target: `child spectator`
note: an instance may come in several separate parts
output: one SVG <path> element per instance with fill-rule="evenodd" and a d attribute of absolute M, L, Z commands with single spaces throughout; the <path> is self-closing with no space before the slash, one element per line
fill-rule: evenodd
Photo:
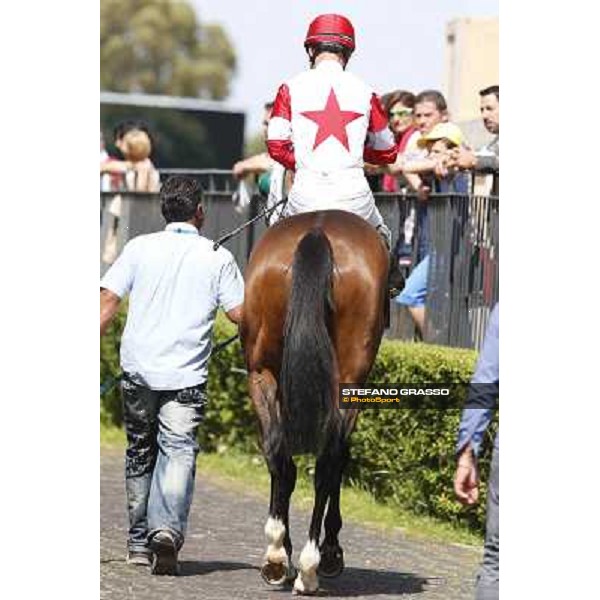
<path fill-rule="evenodd" d="M 439 171 L 437 167 L 450 160 L 451 153 L 464 144 L 464 138 L 460 129 L 455 125 L 446 121 L 440 120 L 429 128 L 423 127 L 422 135 L 416 145 L 427 155 L 413 165 L 418 169 L 421 182 L 419 189 L 419 200 L 417 208 L 417 226 L 418 230 L 417 249 L 417 264 L 412 271 L 401 294 L 395 299 L 398 304 L 407 306 L 420 333 L 423 337 L 425 322 L 425 307 L 427 295 L 427 285 L 430 246 L 428 232 L 427 208 L 429 192 L 468 194 L 469 188 L 469 176 L 456 170 L 445 168 Z"/>
<path fill-rule="evenodd" d="M 149 158 L 152 150 L 151 140 L 147 132 L 139 129 L 134 129 L 127 132 L 122 139 L 122 151 L 131 168 L 126 172 L 126 181 L 127 189 L 135 191 L 150 192 L 158 192 L 160 186 L 159 175 Z"/>
<path fill-rule="evenodd" d="M 144 123 L 136 121 L 123 121 L 116 126 L 114 132 L 114 144 L 122 155 L 123 160 L 110 157 L 100 163 L 100 173 L 112 173 L 111 191 L 124 191 L 157 192 L 159 188 L 159 175 L 149 157 L 152 152 L 152 140 L 148 130 Z"/>
<path fill-rule="evenodd" d="M 452 151 L 464 145 L 464 137 L 459 127 L 452 123 L 443 122 L 437 124 L 427 133 L 420 138 L 417 143 L 418 147 L 427 150 L 427 157 L 442 165 L 448 162 L 453 155 Z M 439 193 L 454 192 L 468 194 L 468 177 L 454 168 L 440 171 L 435 176 L 422 174 L 422 178 L 426 179 L 423 189 L 428 191 L 432 189 Z"/>
<path fill-rule="evenodd" d="M 115 159 L 109 156 L 103 162 L 102 147 L 100 169 L 102 190 L 116 192 L 128 191 L 154 193 L 158 192 L 160 188 L 160 175 L 149 158 L 152 152 L 152 143 L 151 138 L 144 124 L 132 121 L 126 121 L 119 124 L 115 129 L 115 145 L 123 156 L 124 160 Z M 116 193 L 110 202 L 107 215 L 110 220 L 107 227 L 107 234 L 102 255 L 103 263 L 112 264 L 118 253 L 117 235 L 122 211 L 122 194 Z M 106 174 L 110 174 L 111 180 L 108 187 Z"/>

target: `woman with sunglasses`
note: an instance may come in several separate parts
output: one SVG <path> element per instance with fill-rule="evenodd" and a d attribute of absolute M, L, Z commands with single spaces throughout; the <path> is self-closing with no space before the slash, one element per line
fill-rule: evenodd
<path fill-rule="evenodd" d="M 397 147 L 398 155 L 404 153 L 413 135 L 417 134 L 415 140 L 418 138 L 417 130 L 413 123 L 413 111 L 415 100 L 415 96 L 410 92 L 402 90 L 397 90 L 381 97 L 389 120 L 389 128 L 393 132 Z M 389 173 L 385 168 L 382 180 L 382 190 L 386 192 L 397 192 L 399 189 L 398 177 Z"/>

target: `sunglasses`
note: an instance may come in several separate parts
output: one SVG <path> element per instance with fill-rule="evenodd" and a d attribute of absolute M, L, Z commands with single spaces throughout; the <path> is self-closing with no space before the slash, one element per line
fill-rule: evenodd
<path fill-rule="evenodd" d="M 390 111 L 388 114 L 390 118 L 397 116 L 401 117 L 411 115 L 413 114 L 413 110 L 408 108 L 404 109 L 403 109 L 395 111 Z"/>

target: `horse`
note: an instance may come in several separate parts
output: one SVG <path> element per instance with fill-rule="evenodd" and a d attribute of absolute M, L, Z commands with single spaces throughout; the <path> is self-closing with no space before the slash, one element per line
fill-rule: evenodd
<path fill-rule="evenodd" d="M 248 375 L 249 394 L 258 418 L 262 448 L 271 478 L 269 513 L 265 528 L 268 544 L 260 575 L 271 586 L 294 582 L 293 593 L 314 594 L 318 589 L 318 575 L 335 578 L 344 570 L 343 551 L 338 539 L 342 524 L 340 508 L 340 490 L 343 472 L 349 458 L 349 437 L 356 424 L 359 408 L 341 409 L 338 403 L 338 384 L 364 384 L 376 356 L 385 324 L 389 257 L 385 244 L 374 228 L 359 216 L 341 210 L 324 210 L 290 216 L 278 222 L 266 231 L 251 253 L 245 275 L 246 283 L 240 334 Z M 297 571 L 292 563 L 292 546 L 289 530 L 289 503 L 295 486 L 297 470 L 292 456 L 312 452 L 316 457 L 314 480 L 315 498 L 307 541 L 299 556 Z M 324 542 L 319 543 L 326 506 Z"/>

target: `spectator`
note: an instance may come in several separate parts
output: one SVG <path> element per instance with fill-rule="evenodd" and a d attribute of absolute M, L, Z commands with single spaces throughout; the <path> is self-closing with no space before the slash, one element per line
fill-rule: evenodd
<path fill-rule="evenodd" d="M 421 137 L 418 141 L 418 147 L 426 149 L 428 158 L 439 164 L 445 164 L 453 152 L 463 147 L 464 139 L 460 128 L 449 121 L 436 124 L 431 131 Z M 431 189 L 439 193 L 446 193 L 451 192 L 463 194 L 467 194 L 469 190 L 469 182 L 464 173 L 457 172 L 457 168 L 446 168 L 443 174 L 437 172 L 434 177 L 434 170 L 430 173 L 428 178 L 430 183 L 424 188 L 427 192 Z"/>
<path fill-rule="evenodd" d="M 497 303 L 491 314 L 483 346 L 472 381 L 466 406 L 463 412 L 459 428 L 457 447 L 457 466 L 454 482 L 455 492 L 460 502 L 467 505 L 474 505 L 479 499 L 479 476 L 477 464 L 477 458 L 484 433 L 490 423 L 498 399 L 499 387 L 499 307 Z M 497 600 L 499 596 L 499 434 L 495 439 L 489 480 L 485 539 L 483 560 L 477 584 L 476 600 Z"/>
<path fill-rule="evenodd" d="M 123 191 L 128 190 L 132 191 L 155 192 L 159 190 L 159 176 L 150 159 L 152 151 L 152 137 L 146 125 L 141 121 L 126 120 L 119 123 L 114 130 L 114 143 L 122 156 L 122 160 L 111 157 L 101 163 L 100 172 L 113 174 L 113 180 L 112 191 Z"/>
<path fill-rule="evenodd" d="M 464 169 L 475 169 L 479 171 L 488 171 L 495 175 L 491 188 L 489 192 L 495 195 L 499 194 L 499 179 L 497 175 L 499 168 L 499 85 L 494 85 L 480 90 L 480 108 L 485 128 L 495 137 L 476 152 L 460 147 L 453 155 L 448 165 Z"/>
<path fill-rule="evenodd" d="M 236 162 L 232 169 L 234 177 L 241 179 L 250 175 L 255 175 L 258 189 L 261 195 L 267 199 L 267 207 L 270 208 L 282 199 L 285 191 L 291 186 L 292 172 L 286 171 L 284 167 L 271 158 L 268 153 L 264 152 Z M 250 194 L 241 181 L 236 197 L 240 208 L 244 208 L 250 202 Z M 262 124 L 264 140 L 266 144 L 268 126 L 273 107 L 273 102 L 267 102 L 264 106 L 265 111 Z M 275 214 L 267 216 L 267 225 L 277 219 L 282 209 Z"/>
<path fill-rule="evenodd" d="M 266 151 L 235 163 L 232 170 L 235 177 L 241 179 L 249 175 L 259 176 L 266 173 L 270 172 L 275 164 L 275 162 Z M 262 124 L 262 128 L 263 138 L 266 143 L 267 135 L 267 130 L 273 106 L 273 102 L 267 102 L 264 106 L 264 112 Z"/>
<path fill-rule="evenodd" d="M 389 118 L 389 126 L 394 136 L 398 153 L 396 162 L 401 161 L 404 153 L 411 142 L 411 138 L 414 138 L 412 146 L 419 136 L 418 130 L 414 124 L 414 119 L 413 114 L 414 110 L 415 98 L 414 94 L 400 89 L 385 96 L 383 100 L 385 111 Z M 382 180 L 382 190 L 386 192 L 397 192 L 400 188 L 398 177 L 391 174 L 391 172 L 384 172 Z M 405 185 L 401 187 L 406 187 L 407 183 L 405 179 L 402 178 Z M 383 167 L 384 171 L 389 171 L 389 168 Z"/>
<path fill-rule="evenodd" d="M 148 126 L 144 121 L 128 119 L 127 120 L 121 121 L 116 125 L 113 131 L 113 137 L 115 145 L 124 158 L 125 152 L 123 141 L 123 139 L 128 132 L 132 130 L 140 130 L 146 133 L 150 139 L 152 148 L 154 144 L 153 136 Z"/>
<path fill-rule="evenodd" d="M 176 574 L 178 570 L 178 553 L 183 545 L 194 486 L 196 459 L 199 449 L 196 439 L 197 429 L 203 419 L 206 396 L 207 365 L 211 351 L 211 336 L 218 306 L 222 307 L 231 321 L 240 323 L 243 298 L 243 279 L 231 253 L 222 247 L 213 252 L 213 242 L 199 234 L 204 220 L 201 185 L 192 178 L 176 176 L 168 179 L 161 191 L 161 211 L 167 223 L 164 231 L 136 237 L 127 244 L 122 253 L 101 281 L 100 334 L 104 333 L 124 297 L 129 293 L 128 314 L 120 348 L 124 418 L 128 442 L 126 454 L 126 489 L 128 501 L 129 528 L 127 561 L 132 564 L 151 565 L 153 574 Z"/>
<path fill-rule="evenodd" d="M 397 161 L 391 170 L 395 172 L 402 172 L 406 174 L 417 174 L 433 171 L 437 162 L 427 158 L 427 149 L 420 146 L 418 142 L 421 137 L 427 134 L 438 124 L 449 121 L 448 111 L 446 101 L 442 93 L 436 90 L 425 90 L 417 95 L 415 99 L 414 118 L 415 125 L 420 135 L 412 138 L 401 161 Z M 410 183 L 415 191 L 420 188 L 420 180 L 411 178 Z"/>
<path fill-rule="evenodd" d="M 382 96 L 382 103 L 389 120 L 389 126 L 394 136 L 398 154 L 395 162 L 399 164 L 409 144 L 414 144 L 414 140 L 419 138 L 419 133 L 415 126 L 413 117 L 415 97 L 410 91 L 396 90 Z M 399 265 L 407 267 L 411 264 L 412 256 L 412 251 L 411 247 L 415 216 L 412 208 L 407 213 L 405 204 L 400 206 L 401 213 L 399 234 L 393 254 Z M 392 193 L 407 189 L 409 184 L 405 176 L 400 172 L 394 170 L 394 165 L 376 166 L 365 163 L 365 173 L 373 175 L 381 175 L 379 190 Z"/>
<path fill-rule="evenodd" d="M 111 175 L 103 169 L 104 165 L 112 160 L 107 151 L 104 136 L 102 130 L 100 130 L 100 165 L 101 187 L 101 191 L 110 191 L 112 186 Z"/>
<path fill-rule="evenodd" d="M 139 121 L 125 121 L 118 124 L 114 131 L 115 145 L 123 156 L 124 160 L 115 159 L 110 157 L 100 165 L 102 191 L 130 191 L 156 193 L 160 188 L 160 175 L 149 158 L 152 152 L 152 138 L 145 124 Z M 117 256 L 118 250 L 117 243 L 119 222 L 122 210 L 122 196 L 118 193 L 111 201 L 107 211 L 113 220 L 107 225 L 107 234 L 101 259 L 107 264 L 112 264 Z M 110 190 L 106 180 L 107 174 L 111 175 Z"/>
<path fill-rule="evenodd" d="M 121 147 L 126 160 L 131 166 L 126 175 L 126 185 L 128 190 L 147 192 L 158 192 L 160 185 L 160 180 L 158 172 L 154 167 L 149 157 L 150 157 L 152 150 L 151 140 L 147 132 L 139 129 L 132 129 L 123 136 Z"/>
<path fill-rule="evenodd" d="M 397 175 L 404 174 L 413 191 L 420 192 L 423 200 L 425 196 L 422 192 L 423 183 L 420 174 L 433 172 L 439 164 L 439 158 L 428 156 L 427 148 L 419 145 L 419 139 L 428 133 L 438 124 L 448 121 L 447 105 L 444 96 L 438 90 L 425 90 L 415 98 L 414 121 L 419 134 L 411 136 L 407 143 L 404 153 L 398 158 L 394 164 L 388 167 L 390 173 Z"/>
<path fill-rule="evenodd" d="M 137 122 L 129 120 L 120 122 L 113 130 L 113 136 L 114 144 L 121 155 L 121 158 L 115 157 L 108 154 L 104 147 L 104 138 L 101 134 L 101 157 L 100 166 L 101 180 L 104 182 L 110 181 L 110 186 L 105 182 L 103 186 L 103 191 L 123 191 L 126 189 L 125 182 L 125 173 L 133 167 L 128 161 L 123 160 L 122 143 L 122 139 L 125 133 L 130 130 L 138 127 Z"/>
<path fill-rule="evenodd" d="M 427 211 L 427 200 L 430 187 L 425 185 L 419 174 L 432 174 L 435 170 L 439 160 L 434 157 L 429 157 L 427 147 L 420 147 L 417 140 L 414 148 L 408 147 L 402 158 L 393 165 L 390 170 L 395 173 L 404 173 L 413 189 L 419 193 L 419 201 L 417 205 L 417 249 L 416 256 L 417 264 L 406 281 L 405 287 L 395 300 L 398 304 L 407 306 L 419 333 L 423 337 L 425 326 L 425 304 L 427 292 L 427 279 L 429 263 L 429 249 Z M 448 121 L 447 105 L 444 96 L 437 90 L 424 90 L 415 99 L 414 119 L 421 137 L 426 136 L 436 125 Z"/>

